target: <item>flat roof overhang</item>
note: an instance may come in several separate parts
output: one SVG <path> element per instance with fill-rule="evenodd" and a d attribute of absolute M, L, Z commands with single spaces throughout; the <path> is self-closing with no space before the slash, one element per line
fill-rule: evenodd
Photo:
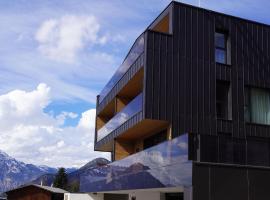
<path fill-rule="evenodd" d="M 110 191 L 98 192 L 96 193 L 99 194 L 103 194 L 107 193 L 116 194 L 127 194 L 135 192 L 166 192 L 170 193 L 177 192 L 184 192 L 184 190 L 185 186 L 177 186 L 179 187 L 174 187 L 158 188 L 153 188 L 143 189 L 127 190 Z"/>

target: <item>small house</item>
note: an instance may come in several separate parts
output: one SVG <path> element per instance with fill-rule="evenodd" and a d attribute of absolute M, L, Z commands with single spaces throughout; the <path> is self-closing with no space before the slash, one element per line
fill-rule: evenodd
<path fill-rule="evenodd" d="M 66 193 L 68 192 L 62 189 L 53 187 L 39 185 L 33 184 L 29 184 L 31 185 L 25 185 L 6 192 L 8 200 L 63 200 L 64 198 L 64 193 Z"/>

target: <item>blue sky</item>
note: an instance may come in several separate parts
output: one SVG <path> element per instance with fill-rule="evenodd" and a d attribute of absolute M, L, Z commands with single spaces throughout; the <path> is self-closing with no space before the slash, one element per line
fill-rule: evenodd
<path fill-rule="evenodd" d="M 109 158 L 109 154 L 93 152 L 93 138 L 95 107 L 96 96 L 107 82 L 116 69 L 120 65 L 133 42 L 166 6 L 171 1 L 163 0 L 138 0 L 134 1 L 124 0 L 105 0 L 101 1 L 95 0 L 11 0 L 0 0 L 0 118 L 2 122 L 0 126 L 0 148 L 16 158 L 26 162 L 56 166 L 80 166 L 95 157 L 102 156 Z M 269 1 L 263 0 L 254 1 L 248 0 L 232 1 L 226 0 L 201 0 L 201 7 L 265 23 L 270 24 Z M 198 5 L 198 1 L 191 1 L 185 0 L 184 3 Z"/>

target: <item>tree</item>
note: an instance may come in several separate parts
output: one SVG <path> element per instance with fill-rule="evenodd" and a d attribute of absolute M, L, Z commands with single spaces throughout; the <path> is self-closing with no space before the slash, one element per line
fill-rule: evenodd
<path fill-rule="evenodd" d="M 69 184 L 68 189 L 68 191 L 74 193 L 78 193 L 80 188 L 80 183 L 77 181 L 73 181 L 73 182 Z"/>
<path fill-rule="evenodd" d="M 68 180 L 67 175 L 65 168 L 59 168 L 58 173 L 57 173 L 53 184 L 54 186 L 55 187 L 63 189 L 67 189 Z"/>

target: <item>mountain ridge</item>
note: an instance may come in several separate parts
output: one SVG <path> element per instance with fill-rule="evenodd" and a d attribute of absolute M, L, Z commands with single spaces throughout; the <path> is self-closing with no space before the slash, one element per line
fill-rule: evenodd
<path fill-rule="evenodd" d="M 0 175 L 0 192 L 5 192 L 3 191 L 9 190 L 36 178 L 36 177 L 42 175 L 40 174 L 48 173 L 56 171 L 56 169 L 48 167 L 49 168 L 41 168 L 32 164 L 28 164 L 17 160 L 1 150 L 0 151 L 0 170 L 1 168 Z"/>
<path fill-rule="evenodd" d="M 74 185 L 79 186 L 80 182 L 80 176 L 87 171 L 97 167 L 105 165 L 111 163 L 107 159 L 99 157 L 100 158 L 96 158 L 89 162 L 84 165 L 78 169 L 72 172 L 68 173 L 67 172 L 68 178 L 68 184 L 69 188 L 76 186 Z M 36 184 L 40 184 L 42 183 L 43 185 L 50 186 L 52 185 L 56 174 L 44 174 L 39 177 L 31 182 L 32 183 Z M 72 192 L 76 192 L 78 191 L 74 191 Z"/>
<path fill-rule="evenodd" d="M 45 165 L 37 165 L 25 163 L 14 158 L 10 156 L 6 153 L 4 151 L 0 150 L 0 193 L 4 192 L 17 187 L 21 185 L 33 182 L 37 181 L 35 182 L 40 185 L 41 181 L 37 182 L 38 181 L 40 177 L 47 177 L 45 176 L 49 174 L 47 182 L 52 183 L 55 175 L 57 173 L 58 169 L 54 167 L 50 167 Z M 73 179 L 78 180 L 78 176 L 80 173 L 80 169 L 82 168 L 76 169 L 78 168 L 67 168 L 66 170 L 69 175 L 70 173 L 72 177 L 76 177 Z M 81 167 L 84 167 L 88 165 L 96 159 L 95 159 Z M 103 159 L 107 161 L 107 164 L 109 161 L 103 158 L 99 158 L 99 159 Z M 51 185 L 50 183 L 49 186 Z"/>

